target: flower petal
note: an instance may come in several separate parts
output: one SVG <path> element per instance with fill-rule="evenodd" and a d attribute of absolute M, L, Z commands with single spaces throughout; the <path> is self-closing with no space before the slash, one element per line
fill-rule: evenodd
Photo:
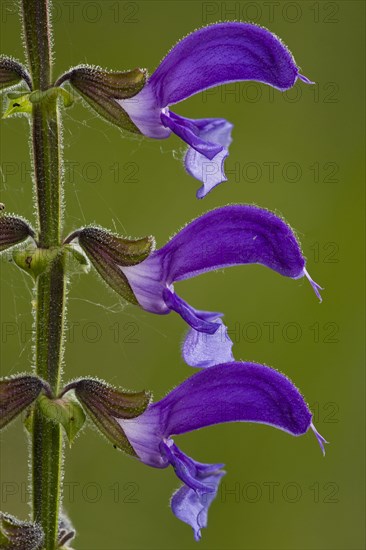
<path fill-rule="evenodd" d="M 197 192 L 197 198 L 202 198 L 214 187 L 227 179 L 224 172 L 224 161 L 228 154 L 228 148 L 232 140 L 231 135 L 233 125 L 224 119 L 190 119 L 182 117 L 172 112 L 167 110 L 166 114 L 162 112 L 161 119 L 164 125 L 169 128 L 184 141 L 190 146 L 187 151 L 185 158 L 185 166 L 188 173 L 205 184 Z"/>
<path fill-rule="evenodd" d="M 293 86 L 298 76 L 298 70 L 292 55 L 279 38 L 264 28 L 250 23 L 230 22 L 210 25 L 192 33 L 179 42 L 167 55 L 148 81 L 148 86 L 153 90 L 158 103 L 162 107 L 177 103 L 203 90 L 226 83 L 245 80 L 253 80 L 265 83 L 281 90 L 285 90 Z"/>
<path fill-rule="evenodd" d="M 223 464 L 205 464 L 194 461 L 194 460 L 186 455 L 177 447 L 172 439 L 169 439 L 162 442 L 160 446 L 161 452 L 165 455 L 169 462 L 173 467 L 178 478 L 191 488 L 198 491 L 210 492 L 214 491 L 212 487 L 207 485 L 204 480 L 206 474 L 215 472 L 223 467 Z"/>
<path fill-rule="evenodd" d="M 271 212 L 254 206 L 242 205 L 233 205 L 211 211 L 190 223 L 162 248 L 155 253 L 164 259 L 164 265 L 168 283 L 186 279 L 204 272 L 240 264 L 258 263 L 276 271 L 282 275 L 293 278 L 302 277 L 305 262 L 295 235 L 289 226 L 280 218 Z"/>
<path fill-rule="evenodd" d="M 186 455 L 176 446 L 172 440 L 162 444 L 163 449 L 169 458 L 169 462 L 174 468 L 176 474 L 185 483 L 173 496 L 171 502 L 171 507 L 175 516 L 191 526 L 194 532 L 195 539 L 198 541 L 201 537 L 201 528 L 207 527 L 207 518 L 209 506 L 215 499 L 221 478 L 226 474 L 221 469 L 223 464 L 203 464 L 196 461 Z"/>
<path fill-rule="evenodd" d="M 134 98 L 118 101 L 142 133 L 149 137 L 161 139 L 169 136 L 170 131 L 163 127 L 160 118 L 161 110 L 170 105 L 178 103 L 189 97 L 206 89 L 230 82 L 253 80 L 270 85 L 282 91 L 291 88 L 299 76 L 298 68 L 291 53 L 278 37 L 266 29 L 250 23 L 228 22 L 209 25 L 190 34 L 173 47 L 152 75 L 143 89 Z M 301 78 L 306 82 L 305 77 Z"/>
<path fill-rule="evenodd" d="M 190 325 L 191 329 L 187 334 L 182 349 L 182 354 L 185 361 L 188 365 L 198 368 L 204 368 L 226 362 L 235 361 L 231 351 L 233 344 L 227 333 L 227 328 L 223 323 L 221 319 L 223 314 L 196 310 L 177 295 L 169 289 L 165 289 L 163 295 L 166 305 L 177 313 Z"/>
<path fill-rule="evenodd" d="M 116 101 L 128 115 L 141 133 L 148 137 L 156 139 L 167 139 L 171 134 L 171 130 L 163 125 L 161 120 L 162 108 L 158 105 L 152 89 L 147 84 L 136 96 L 131 98 L 122 100 L 116 100 Z"/>
<path fill-rule="evenodd" d="M 183 343 L 182 350 L 182 355 L 185 362 L 190 366 L 198 368 L 205 368 L 224 363 L 234 361 L 232 350 L 233 343 L 227 333 L 227 328 L 220 318 L 215 317 L 211 312 L 211 322 L 220 324 L 218 330 L 212 334 L 201 332 L 191 328 L 188 332 Z"/>
<path fill-rule="evenodd" d="M 176 294 L 167 288 L 163 292 L 163 299 L 170 310 L 174 310 L 176 312 L 195 330 L 209 334 L 214 334 L 219 328 L 219 323 L 212 321 L 212 315 L 215 319 L 218 314 L 212 314 L 200 315 L 201 312 L 193 308 L 183 300 Z"/>
<path fill-rule="evenodd" d="M 233 125 L 224 119 L 201 119 L 194 122 L 199 125 L 201 138 L 212 142 L 221 144 L 224 148 L 211 159 L 208 159 L 203 155 L 190 146 L 188 149 L 184 161 L 187 172 L 198 180 L 204 183 L 197 192 L 196 196 L 201 199 L 209 193 L 214 187 L 227 180 L 224 170 L 224 162 L 229 153 L 228 148 L 232 140 L 231 133 Z"/>
<path fill-rule="evenodd" d="M 215 424 L 240 421 L 267 424 L 296 436 L 306 433 L 310 427 L 312 416 L 302 396 L 290 380 L 278 372 L 268 367 L 253 363 L 233 362 L 215 366 L 198 372 L 179 385 L 160 401 L 149 406 L 142 415 L 134 419 L 117 419 L 139 458 L 146 464 L 160 468 L 168 466 L 169 460 L 161 452 L 161 442 L 171 436 L 185 433 Z"/>
<path fill-rule="evenodd" d="M 219 365 L 208 370 L 201 371 L 194 375 L 170 393 L 159 405 L 164 408 L 167 419 L 165 434 L 180 434 L 214 424 L 226 422 L 241 421 L 261 423 L 270 425 L 294 435 L 302 435 L 309 429 L 312 416 L 302 396 L 290 380 L 275 370 L 262 365 L 251 363 L 235 363 Z M 166 414 L 169 407 L 169 415 Z"/>
<path fill-rule="evenodd" d="M 215 493 L 199 493 L 193 489 L 184 485 L 174 493 L 170 502 L 173 514 L 179 519 L 192 527 L 194 533 L 194 537 L 197 542 L 201 539 L 201 530 L 203 527 L 207 527 L 207 516 L 210 505 L 216 496 L 218 487 L 222 477 L 225 475 L 224 472 L 219 472 L 207 477 L 207 482 L 211 485 L 216 485 L 217 488 Z"/>
<path fill-rule="evenodd" d="M 201 128 L 197 125 L 196 125 L 194 120 L 179 116 L 171 111 L 166 112 L 168 113 L 162 113 L 161 118 L 164 125 L 168 127 L 184 141 L 190 145 L 190 146 L 210 160 L 222 151 L 223 148 L 220 144 L 201 138 Z"/>
<path fill-rule="evenodd" d="M 169 309 L 164 301 L 163 294 L 165 288 L 175 282 L 196 276 L 206 272 L 235 265 L 256 263 L 261 264 L 285 276 L 296 279 L 306 275 L 305 262 L 295 235 L 291 228 L 280 218 L 267 210 L 247 205 L 233 205 L 213 210 L 194 220 L 181 230 L 162 248 L 154 252 L 145 260 L 138 265 L 121 269 L 127 278 L 140 305 L 148 311 L 156 313 L 168 313 Z"/>
<path fill-rule="evenodd" d="M 207 527 L 207 519 L 209 507 L 215 498 L 221 479 L 225 474 L 224 472 L 218 472 L 207 477 L 207 482 L 212 486 L 216 486 L 216 492 L 202 493 L 198 492 L 185 485 L 178 489 L 173 495 L 171 501 L 171 507 L 174 514 L 177 518 L 191 526 L 194 532 L 195 541 L 201 540 L 201 529 Z"/>
<path fill-rule="evenodd" d="M 177 477 L 185 483 L 172 497 L 171 506 L 174 514 L 193 528 L 196 540 L 200 539 L 200 529 L 207 526 L 207 517 L 209 506 L 216 496 L 220 481 L 223 475 L 222 464 L 205 464 L 197 462 L 182 452 L 175 444 L 170 435 L 181 434 L 215 424 L 240 421 L 267 424 L 297 436 L 303 435 L 311 428 L 314 432 L 321 446 L 325 440 L 316 431 L 311 421 L 312 415 L 300 393 L 290 380 L 278 372 L 266 366 L 250 363 L 233 362 L 215 366 L 208 370 L 202 370 L 185 381 L 173 390 L 163 399 L 147 408 L 143 414 L 133 419 L 116 419 L 127 436 L 136 454 L 144 464 L 159 468 L 173 467 Z"/>

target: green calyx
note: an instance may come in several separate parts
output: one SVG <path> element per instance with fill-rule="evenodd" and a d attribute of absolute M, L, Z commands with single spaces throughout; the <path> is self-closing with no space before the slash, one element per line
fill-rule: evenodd
<path fill-rule="evenodd" d="M 150 393 L 145 391 L 137 392 L 128 392 L 117 389 L 107 383 L 93 379 L 83 379 L 72 383 L 69 387 L 74 389 L 76 396 L 83 406 L 90 418 L 102 434 L 117 448 L 133 456 L 137 456 L 135 452 L 118 421 L 118 419 L 129 419 L 138 417 L 145 411 L 150 402 L 151 398 Z"/>
<path fill-rule="evenodd" d="M 131 71 L 121 72 L 105 71 L 98 67 L 92 66 L 80 65 L 59 79 L 61 83 L 67 80 L 78 93 L 89 105 L 94 110 L 102 117 L 111 123 L 123 129 L 133 133 L 141 133 L 127 113 L 117 101 L 120 100 L 130 98 L 136 95 L 144 86 L 146 82 L 146 71 L 137 68 Z"/>
<path fill-rule="evenodd" d="M 34 237 L 35 235 L 33 230 L 30 226 L 26 220 L 18 217 L 5 215 L 0 212 L 0 253 L 15 245 L 16 245 L 27 239 L 29 237 Z"/>
<path fill-rule="evenodd" d="M 35 376 L 29 375 L 20 375 L 20 376 L 5 378 L 0 380 L 0 430 L 6 426 L 22 412 L 30 406 L 37 398 L 44 388 L 44 382 Z"/>
<path fill-rule="evenodd" d="M 137 265 L 147 258 L 151 253 L 154 247 L 155 242 L 153 237 L 149 236 L 138 239 L 127 239 L 97 227 L 87 227 L 74 233 L 68 240 L 74 236 L 78 239 L 79 244 L 92 264 L 106 283 L 115 291 L 126 300 L 135 305 L 139 304 L 128 281 L 120 267 Z"/>
<path fill-rule="evenodd" d="M 3 550 L 40 550 L 43 548 L 44 538 L 44 534 L 41 527 L 35 523 L 21 521 L 9 514 L 0 512 L 0 548 Z"/>
<path fill-rule="evenodd" d="M 13 87 L 20 83 L 23 79 L 27 84 L 31 90 L 31 80 L 29 75 L 25 68 L 16 60 L 8 56 L 0 55 L 0 91 L 9 88 Z"/>

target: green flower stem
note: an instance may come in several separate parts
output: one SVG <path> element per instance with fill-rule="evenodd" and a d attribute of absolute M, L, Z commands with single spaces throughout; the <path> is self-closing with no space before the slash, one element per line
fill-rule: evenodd
<path fill-rule="evenodd" d="M 48 0 L 22 0 L 23 27 L 25 40 L 26 52 L 31 73 L 33 85 L 33 89 L 45 90 L 49 87 L 51 79 L 51 66 L 52 62 L 51 51 L 51 45 L 49 17 L 49 4 Z"/>
<path fill-rule="evenodd" d="M 62 451 L 62 437 L 60 425 L 49 421 L 37 406 L 34 416 L 32 451 L 33 519 L 42 525 L 45 535 L 45 550 L 55 550 L 58 532 L 58 522 L 61 498 L 61 469 L 63 460 Z M 49 383 L 55 396 L 59 392 L 60 372 L 60 367 L 62 359 L 62 343 L 65 295 L 65 283 L 63 257 L 59 257 L 53 262 L 51 270 L 38 276 L 36 288 L 36 367 L 38 375 Z"/>
<path fill-rule="evenodd" d="M 62 192 L 61 185 L 61 170 L 60 131 L 60 123 L 58 115 L 57 99 L 55 98 L 33 105 L 32 124 L 32 138 L 35 176 L 39 222 L 39 245 L 42 249 L 60 245 Z"/>
<path fill-rule="evenodd" d="M 38 211 L 39 248 L 60 247 L 62 200 L 60 125 L 56 97 L 33 104 L 32 115 L 32 140 L 34 171 Z M 57 546 L 58 522 L 61 498 L 62 437 L 59 424 L 52 423 L 43 416 L 39 408 L 34 413 L 33 427 L 32 458 L 33 512 L 34 520 L 42 525 L 45 535 L 45 550 L 55 550 Z M 35 304 L 35 322 L 36 328 L 35 344 L 36 373 L 49 383 L 53 392 L 56 396 L 59 390 L 63 345 L 63 331 L 65 312 L 65 277 L 63 257 L 59 255 L 53 262 L 50 268 L 37 277 Z M 32 78 L 33 90 L 47 90 L 51 85 L 52 61 L 48 0 L 22 0 L 22 12 L 26 51 Z"/>

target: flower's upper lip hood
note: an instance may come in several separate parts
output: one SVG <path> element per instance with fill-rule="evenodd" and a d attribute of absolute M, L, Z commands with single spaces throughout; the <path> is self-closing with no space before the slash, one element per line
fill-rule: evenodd
<path fill-rule="evenodd" d="M 173 47 L 150 77 L 143 90 L 134 97 L 120 102 L 135 123 L 146 136 L 160 139 L 168 136 L 170 132 L 161 128 L 162 124 L 160 116 L 162 109 L 180 102 L 204 90 L 220 85 L 240 81 L 251 80 L 270 85 L 283 91 L 293 86 L 299 74 L 297 66 L 291 53 L 277 36 L 266 29 L 252 23 L 232 22 L 225 22 L 206 26 L 188 35 Z"/>
<path fill-rule="evenodd" d="M 157 313 L 167 313 L 163 295 L 164 289 L 175 282 L 190 278 L 212 270 L 251 263 L 260 263 L 284 276 L 295 278 L 303 276 L 305 262 L 295 235 L 289 226 L 280 218 L 271 212 L 251 205 L 231 205 L 210 211 L 189 223 L 173 237 L 161 248 L 155 251 L 145 260 L 136 266 L 120 267 L 128 279 L 141 306 L 146 310 Z"/>
<path fill-rule="evenodd" d="M 291 381 L 282 374 L 269 367 L 253 363 L 233 362 L 214 366 L 198 372 L 179 385 L 160 401 L 151 404 L 141 416 L 130 420 L 118 420 L 140 459 L 153 466 L 162 467 L 167 466 L 167 461 L 161 457 L 160 442 L 172 435 L 182 434 L 219 423 L 243 421 L 268 424 L 296 436 L 304 434 L 310 428 L 312 416 L 303 398 Z"/>
<path fill-rule="evenodd" d="M 300 246 L 292 229 L 279 217 L 267 210 L 250 205 L 231 205 L 211 211 L 191 222 L 169 240 L 167 244 L 154 252 L 145 260 L 138 265 L 120 268 L 127 279 L 139 304 L 147 311 L 159 314 L 166 314 L 172 311 L 177 312 L 192 329 L 187 335 L 182 346 L 182 353 L 187 364 L 196 367 L 208 367 L 220 361 L 232 361 L 232 343 L 225 326 L 220 319 L 221 314 L 204 312 L 195 309 L 179 297 L 174 291 L 174 283 L 206 272 L 236 265 L 251 264 L 261 264 L 284 276 L 295 279 L 306 276 L 319 297 L 319 286 L 311 280 L 305 268 L 305 262 Z"/>

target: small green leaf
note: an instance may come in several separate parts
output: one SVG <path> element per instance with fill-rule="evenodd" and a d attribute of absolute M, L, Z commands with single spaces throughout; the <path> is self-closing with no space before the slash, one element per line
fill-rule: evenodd
<path fill-rule="evenodd" d="M 17 266 L 28 273 L 35 281 L 39 275 L 49 269 L 52 264 L 60 252 L 60 249 L 56 247 L 47 249 L 42 249 L 35 246 L 31 246 L 24 249 L 18 249 L 13 252 L 13 259 Z"/>
<path fill-rule="evenodd" d="M 9 99 L 18 99 L 18 98 L 30 93 L 30 92 L 24 89 L 20 89 L 15 91 L 9 92 L 6 94 Z"/>
<path fill-rule="evenodd" d="M 63 246 L 67 252 L 66 259 L 71 260 L 71 264 L 69 267 L 68 272 L 79 273 L 88 273 L 90 270 L 90 264 L 88 260 L 81 251 L 77 249 L 74 245 L 68 244 Z"/>
<path fill-rule="evenodd" d="M 44 91 L 36 90 L 29 95 L 29 101 L 34 104 L 52 102 L 58 98 L 62 98 L 65 107 L 69 107 L 74 103 L 74 98 L 72 94 L 68 91 L 62 88 L 58 87 L 53 87 Z"/>
<path fill-rule="evenodd" d="M 64 106 L 66 108 L 72 106 L 74 102 L 74 99 L 73 94 L 70 93 L 70 92 L 63 88 L 55 88 L 59 91 L 58 92 L 59 97 L 62 97 Z"/>
<path fill-rule="evenodd" d="M 29 99 L 30 94 L 28 93 L 15 99 L 9 98 L 9 102 L 6 110 L 4 113 L 2 118 L 5 119 L 17 114 L 21 114 L 24 113 L 28 114 L 32 113 L 32 104 Z"/>
<path fill-rule="evenodd" d="M 32 112 L 33 104 L 41 104 L 45 106 L 50 105 L 58 99 L 56 98 L 62 98 L 65 107 L 70 107 L 74 101 L 73 94 L 62 88 L 51 88 L 44 91 L 36 90 L 32 92 L 21 91 L 14 91 L 7 94 L 8 100 L 8 104 L 3 116 L 4 119 L 17 114 L 31 114 Z"/>
<path fill-rule="evenodd" d="M 38 404 L 43 414 L 51 420 L 62 425 L 68 438 L 70 446 L 71 446 L 76 436 L 83 426 L 85 421 L 85 414 L 82 408 L 77 401 L 70 397 L 66 397 L 58 399 L 52 400 L 42 394 L 38 400 Z"/>

